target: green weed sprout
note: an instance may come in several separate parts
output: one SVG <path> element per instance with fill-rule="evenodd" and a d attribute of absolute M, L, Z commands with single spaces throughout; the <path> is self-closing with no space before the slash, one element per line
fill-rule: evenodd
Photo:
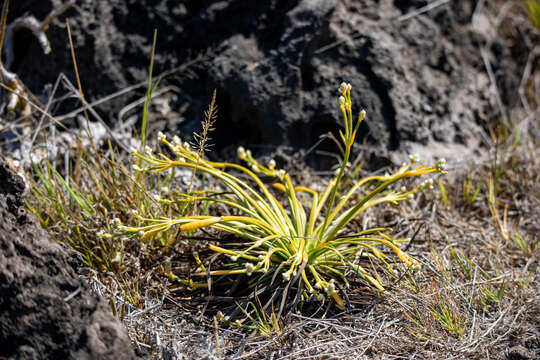
<path fill-rule="evenodd" d="M 392 270 L 391 262 L 386 260 L 390 249 L 408 267 L 419 266 L 416 261 L 399 248 L 399 243 L 408 239 L 394 239 L 386 234 L 391 228 L 372 228 L 354 233 L 350 228 L 350 223 L 369 208 L 382 203 L 397 204 L 432 186 L 432 179 L 425 181 L 417 188 L 408 190 L 404 187 L 397 189 L 393 185 L 404 179 L 432 173 L 446 173 L 444 158 L 432 166 L 421 165 L 413 168 L 419 157 L 413 156 L 392 175 L 366 177 L 342 190 L 342 184 L 357 131 L 366 114 L 364 110 L 354 121 L 351 100 L 351 84 L 341 83 L 339 105 L 343 118 L 344 130 L 339 133 L 344 146 L 343 161 L 324 191 L 318 192 L 304 186 L 294 186 L 289 175 L 271 160 L 266 166 L 255 160 L 249 150 L 238 148 L 238 155 L 248 166 L 225 162 L 210 162 L 175 136 L 171 142 L 160 132 L 157 139 L 174 153 L 175 160 L 162 153 L 155 154 L 148 146 L 144 152 L 132 152 L 146 167 L 134 166 L 136 171 L 158 173 L 177 167 L 208 174 L 227 188 L 227 192 L 205 191 L 189 194 L 179 194 L 173 199 L 159 199 L 163 203 L 178 204 L 205 201 L 227 207 L 236 215 L 211 216 L 191 215 L 176 217 L 139 217 L 139 226 L 118 225 L 118 232 L 140 234 L 143 241 L 176 227 L 184 233 L 204 228 L 211 228 L 245 239 L 244 246 L 232 245 L 225 247 L 209 245 L 210 250 L 227 255 L 231 262 L 226 268 L 210 271 L 203 270 L 195 275 L 202 276 L 244 275 L 256 277 L 263 282 L 270 283 L 280 274 L 283 281 L 291 283 L 298 281 L 298 288 L 307 299 L 310 293 L 322 301 L 325 292 L 340 308 L 345 305 L 339 293 L 342 285 L 349 286 L 348 276 L 353 272 L 375 289 L 385 291 L 381 280 L 374 269 L 370 272 L 359 263 L 360 258 L 375 260 Z M 276 178 L 272 189 L 261 180 L 259 175 Z M 286 204 L 282 204 L 274 195 L 276 191 L 285 193 Z M 307 194 L 312 206 L 305 206 L 301 200 Z"/>

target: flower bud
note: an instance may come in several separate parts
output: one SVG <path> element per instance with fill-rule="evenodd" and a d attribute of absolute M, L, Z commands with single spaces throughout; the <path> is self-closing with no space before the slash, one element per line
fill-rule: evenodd
<path fill-rule="evenodd" d="M 288 272 L 284 272 L 286 273 L 282 273 L 282 277 L 285 278 L 283 279 L 287 281 L 290 280 L 290 273 Z"/>
<path fill-rule="evenodd" d="M 237 154 L 238 158 L 243 159 L 246 157 L 246 152 L 244 148 L 245 147 L 239 146 L 237 150 Z"/>
<path fill-rule="evenodd" d="M 224 322 L 225 320 L 225 315 L 220 311 L 218 311 L 216 315 L 216 320 L 220 322 Z"/>

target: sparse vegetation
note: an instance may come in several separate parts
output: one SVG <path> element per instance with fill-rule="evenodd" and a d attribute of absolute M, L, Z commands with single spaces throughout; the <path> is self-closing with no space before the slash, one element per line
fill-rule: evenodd
<path fill-rule="evenodd" d="M 526 0 L 527 2 L 527 6 L 530 18 L 532 23 L 538 28 L 540 28 L 540 3 L 536 0 Z"/>

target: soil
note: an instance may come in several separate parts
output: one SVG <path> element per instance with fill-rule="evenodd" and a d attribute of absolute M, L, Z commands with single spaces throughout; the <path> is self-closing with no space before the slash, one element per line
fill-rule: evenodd
<path fill-rule="evenodd" d="M 352 84 L 356 109 L 365 108 L 368 115 L 359 135 L 366 145 L 367 165 L 380 166 L 389 162 L 400 163 L 408 153 L 419 153 L 428 158 L 437 156 L 453 159 L 470 159 L 482 153 L 487 125 L 501 115 L 491 83 L 486 71 L 486 60 L 491 64 L 503 106 L 515 104 L 520 75 L 509 43 L 498 37 L 493 25 L 481 14 L 475 15 L 477 1 L 467 0 L 452 1 L 410 18 L 405 15 L 426 5 L 425 0 L 366 0 L 356 1 L 316 0 L 269 0 L 256 4 L 240 0 L 221 1 L 125 0 L 102 1 L 80 0 L 65 15 L 70 21 L 83 88 L 88 99 L 95 100 L 147 78 L 153 31 L 157 30 L 156 73 L 181 65 L 197 54 L 206 54 L 206 58 L 195 71 L 197 79 L 189 80 L 186 72 L 163 82 L 162 86 L 179 84 L 179 77 L 185 82 L 176 92 L 165 95 L 158 104 L 167 111 L 153 110 L 152 123 L 155 128 L 186 137 L 197 129 L 214 88 L 218 88 L 219 117 L 214 138 L 218 150 L 235 143 L 264 149 L 283 144 L 297 149 L 312 147 L 324 133 L 337 134 L 341 121 L 337 108 L 337 87 L 342 80 Z M 63 18 L 54 23 L 48 31 L 52 44 L 52 55 L 43 55 L 38 43 L 23 31 L 16 37 L 16 59 L 13 68 L 31 90 L 39 94 L 63 72 L 76 83 Z M 13 3 L 11 17 L 16 17 L 27 12 L 41 18 L 65 1 L 59 0 L 21 0 Z M 143 94 L 139 91 L 95 107 L 112 126 L 119 125 L 118 113 L 128 102 Z M 336 151 L 335 145 L 329 140 L 319 146 L 320 150 Z M 484 8 L 490 9 L 496 2 L 484 2 Z"/>
<path fill-rule="evenodd" d="M 125 328 L 112 314 L 106 301 L 90 294 L 86 283 L 79 278 L 74 268 L 78 265 L 74 258 L 59 244 L 53 241 L 41 227 L 35 218 L 25 212 L 23 192 L 26 187 L 22 178 L 9 168 L 5 161 L 0 157 L 0 272 L 0 359 L 132 359 L 136 358 Z"/>

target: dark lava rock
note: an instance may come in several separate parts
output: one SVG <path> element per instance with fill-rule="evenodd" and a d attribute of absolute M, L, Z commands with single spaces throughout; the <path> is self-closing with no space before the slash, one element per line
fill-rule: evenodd
<path fill-rule="evenodd" d="M 508 350 L 507 359 L 510 360 L 528 360 L 537 359 L 536 355 L 530 350 L 522 346 L 515 346 L 509 349 Z"/>
<path fill-rule="evenodd" d="M 122 324 L 112 315 L 106 302 L 89 294 L 87 287 L 77 276 L 65 250 L 51 239 L 45 231 L 40 228 L 35 218 L 25 212 L 23 201 L 24 181 L 9 168 L 4 160 L 0 157 L 0 359 L 134 359 L 135 355 L 126 331 Z"/>
<path fill-rule="evenodd" d="M 365 108 L 369 116 L 359 134 L 368 149 L 398 161 L 409 152 L 453 158 L 466 158 L 478 152 L 483 144 L 486 125 L 500 115 L 485 67 L 485 59 L 491 62 L 504 104 L 512 104 L 520 78 L 508 47 L 481 13 L 473 19 L 476 1 L 470 0 L 451 1 L 425 13 L 410 17 L 403 16 L 429 3 L 421 0 L 302 0 L 230 1 L 128 0 L 80 0 L 66 15 L 70 18 L 83 86 L 89 98 L 96 99 L 146 78 L 153 31 L 158 30 L 157 72 L 182 64 L 192 54 L 207 52 L 210 58 L 196 80 L 185 82 L 178 94 L 165 98 L 172 111 L 161 119 L 169 131 L 181 130 L 183 136 L 196 130 L 213 88 L 217 88 L 220 110 L 215 141 L 219 147 L 241 143 L 249 145 L 284 144 L 303 149 L 313 145 L 321 135 L 330 132 L 337 134 L 340 115 L 337 110 L 337 87 L 341 81 L 352 83 L 356 109 Z M 39 93 L 45 84 L 54 82 L 59 73 L 73 74 L 66 33 L 61 20 L 49 29 L 53 52 L 47 59 L 37 44 L 25 34 L 21 34 L 14 68 L 29 87 Z M 67 0 L 19 0 L 13 4 L 12 17 L 28 11 L 40 17 Z M 97 108 L 114 124 L 118 112 L 129 100 L 120 98 Z"/>

